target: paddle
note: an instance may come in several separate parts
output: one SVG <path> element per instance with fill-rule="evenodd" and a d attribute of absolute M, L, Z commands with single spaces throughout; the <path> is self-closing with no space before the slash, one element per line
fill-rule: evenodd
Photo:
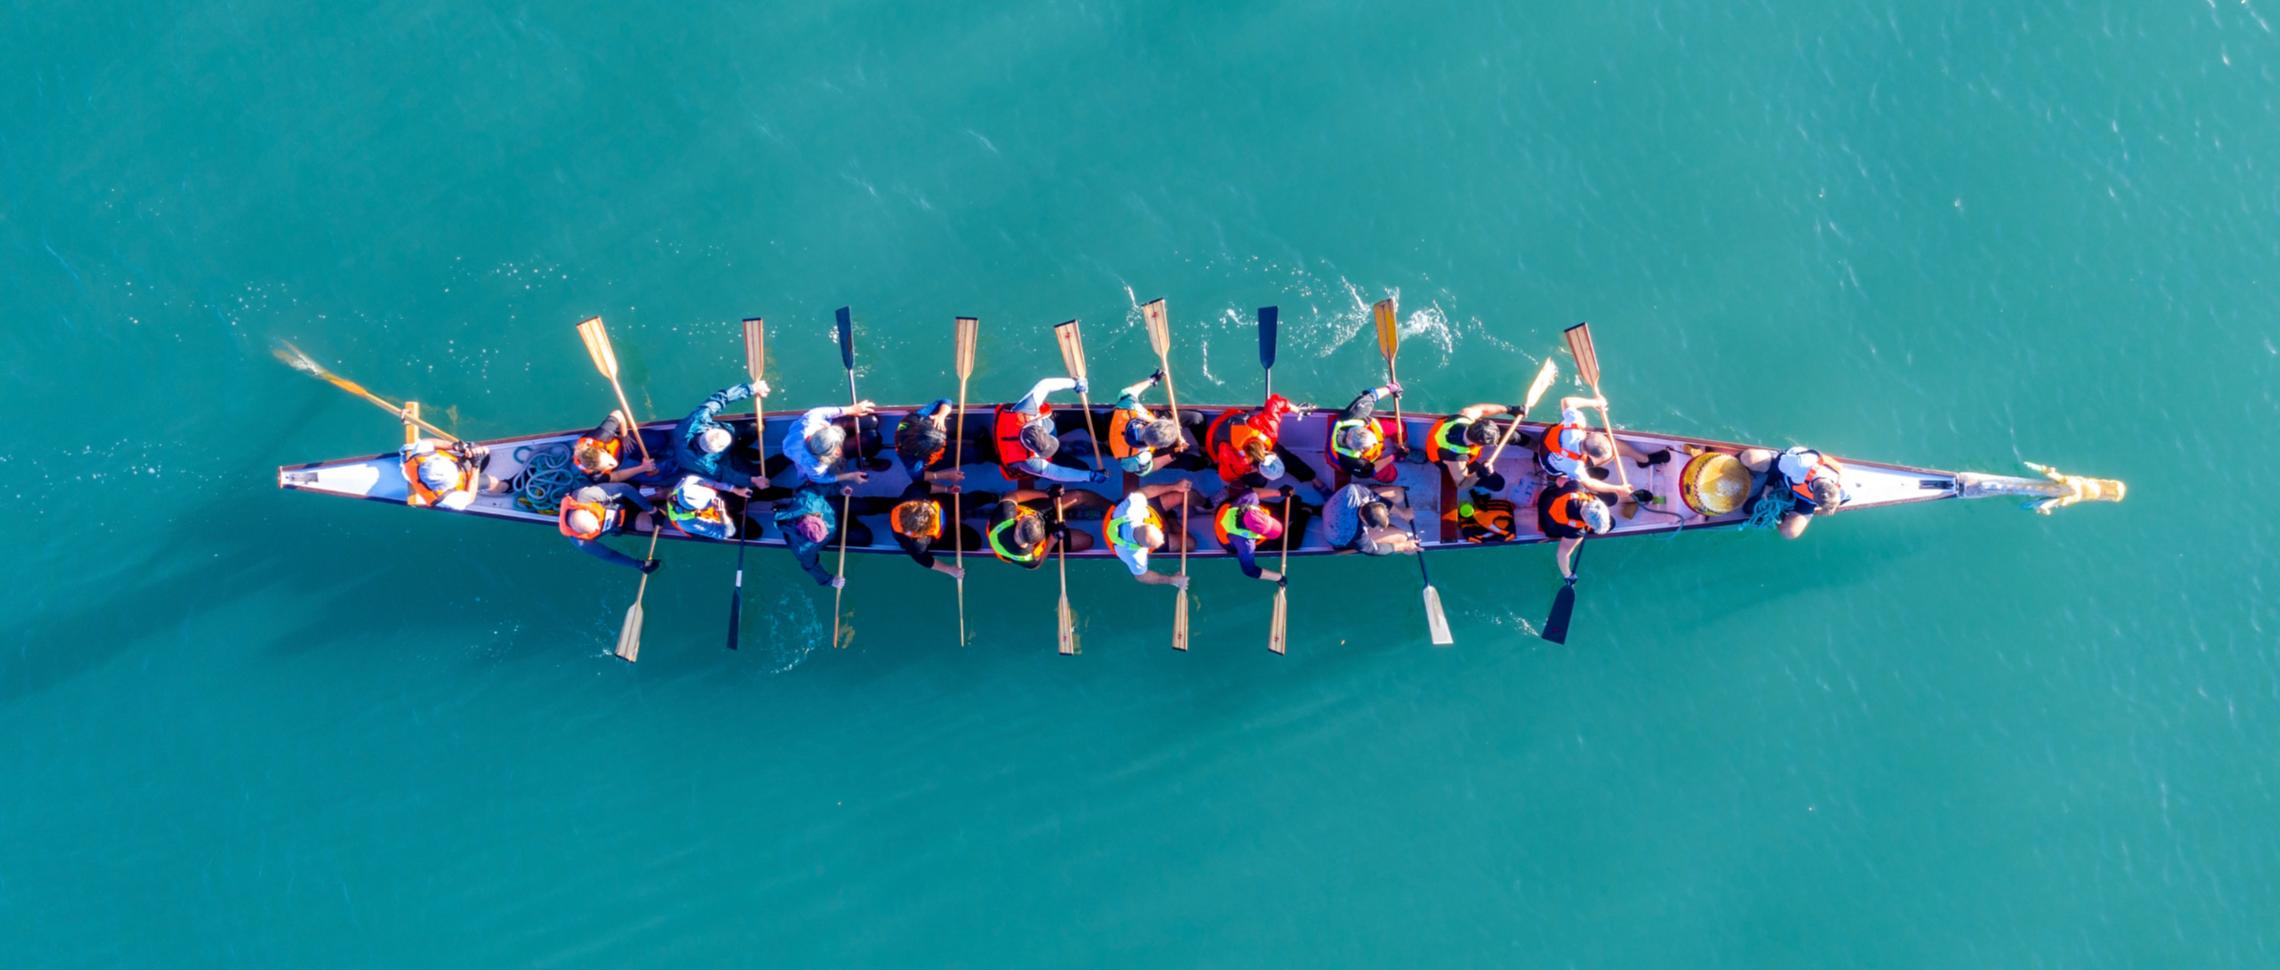
<path fill-rule="evenodd" d="M 1159 368 L 1163 375 L 1172 418 L 1178 424 L 1179 411 L 1168 360 L 1170 345 L 1168 318 L 1163 300 L 1159 298 L 1141 306 L 1152 351 L 1159 357 Z M 1184 585 L 1176 593 L 1173 632 L 1173 649 L 1181 651 L 1188 650 L 1189 595 Z M 1182 541 L 1180 552 L 1181 575 L 1186 577 L 1186 547 L 1189 495 L 1182 493 L 1181 530 Z M 1174 447 L 1174 451 L 1185 447 L 1184 437 Z"/>
<path fill-rule="evenodd" d="M 1437 646 L 1453 645 L 1453 637 L 1437 590 L 1431 583 L 1423 552 L 1423 542 L 1417 530 L 1412 509 L 1409 525 L 1409 531 L 1418 548 L 1417 558 L 1423 583 L 1422 592 L 1423 606 L 1428 623 L 1430 643 Z"/>
<path fill-rule="evenodd" d="M 1163 372 L 1166 391 L 1172 418 L 1177 424 L 1179 417 L 1179 409 L 1168 360 L 1170 345 L 1168 318 L 1163 300 L 1159 298 L 1146 304 L 1142 308 L 1147 334 L 1152 349 L 1159 359 L 1159 369 Z M 1184 437 L 1174 449 L 1184 448 Z"/>
<path fill-rule="evenodd" d="M 1263 371 L 1266 396 L 1272 397 L 1272 371 L 1276 356 L 1279 307 L 1269 306 L 1257 309 L 1257 319 L 1259 330 L 1259 354 Z"/>
<path fill-rule="evenodd" d="M 372 393 L 359 384 L 337 375 L 290 343 L 281 342 L 272 350 L 275 357 L 294 369 L 318 378 L 365 400 L 394 415 L 401 421 L 423 428 L 450 443 L 458 444 L 458 439 L 442 429 L 419 418 L 416 409 L 394 404 Z"/>
<path fill-rule="evenodd" d="M 600 316 L 594 316 L 577 324 L 577 330 L 596 368 L 609 380 L 629 425 L 630 431 L 645 462 L 652 460 L 637 421 L 620 383 L 618 362 Z"/>
<path fill-rule="evenodd" d="M 1282 524 L 1283 528 L 1280 560 L 1278 571 L 1283 575 L 1277 586 L 1272 612 L 1269 646 L 1270 651 L 1278 655 L 1286 654 L 1288 561 L 1290 547 L 1298 537 L 1293 535 L 1291 515 L 1294 489 L 1287 485 L 1281 488 L 1284 499 Z"/>
<path fill-rule="evenodd" d="M 1398 321 L 1393 298 L 1379 300 L 1372 308 L 1379 347 L 1386 364 L 1388 384 L 1398 383 L 1395 364 L 1399 342 Z M 1406 422 L 1402 417 L 1401 398 L 1396 396 L 1394 400 L 1397 439 L 1398 449 L 1406 454 Z"/>
<path fill-rule="evenodd" d="M 1582 322 L 1563 331 L 1568 347 L 1576 362 L 1579 377 L 1592 388 L 1594 397 L 1604 400 L 1599 384 L 1600 373 L 1588 322 Z M 1626 493 L 1632 490 L 1627 478 L 1626 463 L 1619 447 L 1612 447 L 1615 452 L 1614 460 L 1619 482 Z M 1602 418 L 1602 425 L 1609 437 L 1610 445 L 1615 446 L 1614 429 L 1606 407 L 1603 403 L 1599 408 Z"/>
<path fill-rule="evenodd" d="M 1075 655 L 1078 651 L 1074 633 L 1074 618 L 1067 591 L 1066 564 L 1067 541 L 1065 535 L 1060 534 L 1065 521 L 1062 497 L 1057 493 L 1054 497 L 1056 534 L 1053 539 L 1058 562 L 1060 589 L 1057 611 L 1057 626 L 1058 652 L 1063 656 Z"/>
<path fill-rule="evenodd" d="M 1520 423 L 1542 398 L 1556 377 L 1557 369 L 1554 359 L 1546 358 L 1529 388 L 1519 413 L 1512 415 L 1503 432 L 1483 466 L 1487 471 L 1479 477 L 1480 482 L 1488 483 L 1491 490 L 1500 491 L 1505 487 L 1505 478 L 1494 470 L 1503 450 L 1515 434 Z M 1476 479 L 1469 477 L 1457 487 L 1460 493 Z"/>
<path fill-rule="evenodd" d="M 756 384 L 761 381 L 764 359 L 764 327 L 762 318 L 745 318 L 742 322 L 747 369 L 750 380 Z M 749 537 L 739 534 L 738 553 L 727 638 L 727 649 L 738 650 L 741 612 L 741 594 L 745 556 Z M 761 397 L 754 395 L 756 445 L 763 477 L 766 462 L 765 433 L 765 420 Z M 739 518 L 739 527 L 749 522 L 749 498 L 744 504 L 744 515 Z M 764 481 L 755 480 L 755 487 L 764 487 Z"/>
<path fill-rule="evenodd" d="M 1068 376 L 1079 383 L 1079 396 L 1085 419 L 1088 440 L 1091 444 L 1095 469 L 1105 474 L 1106 470 L 1097 438 L 1087 392 L 1086 363 L 1078 321 L 1070 320 L 1055 326 L 1054 331 Z"/>
<path fill-rule="evenodd" d="M 973 369 L 978 330 L 978 318 L 960 317 L 955 320 L 955 368 L 959 383 L 959 395 L 955 423 L 951 432 L 954 439 L 953 471 L 962 469 L 962 448 L 968 381 Z M 962 493 L 961 482 L 953 482 L 951 490 L 953 501 L 953 519 L 951 526 L 954 537 L 954 561 L 960 573 L 956 583 L 959 624 L 959 641 L 962 647 L 966 645 L 966 617 L 962 565 L 963 546 Z"/>
<path fill-rule="evenodd" d="M 645 570 L 638 586 L 636 599 L 626 612 L 613 653 L 618 657 L 630 663 L 637 661 L 640 645 L 640 636 L 644 620 L 642 604 L 650 574 Z M 652 541 L 646 558 L 654 559 L 657 544 L 662 528 L 662 513 L 652 513 L 653 522 Z"/>
<path fill-rule="evenodd" d="M 1173 649 L 1185 652 L 1189 645 L 1189 595 L 1184 583 L 1177 591 L 1173 632 Z M 1181 498 L 1181 543 L 1179 551 L 1180 574 L 1184 579 L 1187 575 L 1187 548 L 1189 541 L 1189 525 L 1188 514 L 1191 495 L 1182 493 Z"/>
<path fill-rule="evenodd" d="M 833 644 L 835 648 L 845 648 L 841 638 L 844 616 L 842 611 L 847 544 L 851 523 L 852 488 L 843 486 L 836 573 L 835 595 Z M 836 331 L 848 384 L 851 410 L 858 404 L 855 376 L 855 354 L 852 339 L 852 320 L 850 308 L 844 306 L 836 310 Z M 852 443 L 857 466 L 861 466 L 861 418 L 853 419 Z"/>
<path fill-rule="evenodd" d="M 1570 567 L 1577 575 L 1564 578 L 1563 585 L 1556 595 L 1540 636 L 1544 639 L 1554 643 L 1564 644 L 1575 603 L 1575 584 L 1580 574 L 1580 560 L 1583 549 L 1580 544 L 1570 558 Z"/>

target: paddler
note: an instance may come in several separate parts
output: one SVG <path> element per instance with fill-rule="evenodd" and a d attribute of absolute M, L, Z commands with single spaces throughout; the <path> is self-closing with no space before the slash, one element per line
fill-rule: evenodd
<path fill-rule="evenodd" d="M 896 460 L 913 481 L 927 480 L 934 481 L 963 479 L 944 460 L 952 455 L 950 423 L 955 414 L 948 398 L 940 398 L 905 415 L 898 423 L 894 435 Z M 959 432 L 968 435 L 975 416 L 969 415 L 968 428 Z"/>
<path fill-rule="evenodd" d="M 1842 486 L 1842 465 L 1813 449 L 1802 447 L 1792 447 L 1778 453 L 1759 448 L 1745 449 L 1739 457 L 1746 468 L 1767 475 L 1763 500 L 1786 501 L 1789 506 L 1780 513 L 1779 529 L 1784 538 L 1795 539 L 1801 536 L 1815 514 L 1834 514 L 1848 498 Z"/>
<path fill-rule="evenodd" d="M 858 515 L 885 513 L 896 542 L 911 559 L 921 566 L 954 578 L 963 578 L 964 570 L 934 552 L 947 543 L 948 529 L 954 526 L 963 532 L 963 549 L 980 552 L 984 541 L 979 532 L 961 523 L 950 523 L 950 504 L 925 481 L 913 481 L 898 498 L 890 499 L 872 497 L 855 499 L 854 508 Z M 964 497 L 970 509 L 984 509 L 996 503 L 996 497 L 987 493 L 972 493 Z"/>
<path fill-rule="evenodd" d="M 1438 419 L 1427 431 L 1423 457 L 1427 462 L 1441 464 L 1452 481 L 1467 486 L 1488 470 L 1480 466 L 1487 449 L 1497 441 L 1503 429 L 1490 419 L 1511 413 L 1512 409 L 1500 404 L 1484 402 L 1465 407 L 1455 414 Z"/>
<path fill-rule="evenodd" d="M 460 512 L 470 506 L 480 494 L 502 494 L 511 490 L 509 484 L 484 470 L 490 452 L 483 446 L 423 437 L 401 447 L 399 467 L 408 485 L 406 504 L 416 508 L 437 508 Z"/>
<path fill-rule="evenodd" d="M 573 444 L 571 454 L 573 466 L 590 481 L 620 483 L 656 471 L 654 460 L 630 466 L 623 464 L 633 436 L 637 432 L 621 411 L 614 409 L 593 431 L 579 437 Z"/>
<path fill-rule="evenodd" d="M 1160 368 L 1146 379 L 1122 389 L 1111 410 L 1106 436 L 1109 451 L 1123 472 L 1144 476 L 1170 466 L 1193 472 L 1211 468 L 1211 461 L 1189 447 L 1183 435 L 1182 421 L 1188 425 L 1187 432 L 1201 439 L 1205 423 L 1202 413 L 1192 410 L 1181 413 L 1178 420 L 1153 414 L 1140 400 L 1141 394 L 1163 382 L 1164 372 Z"/>
<path fill-rule="evenodd" d="M 1305 517 L 1314 511 L 1302 503 L 1290 502 L 1291 518 L 1297 521 L 1286 525 L 1276 514 L 1287 501 L 1292 490 L 1287 484 L 1281 488 L 1271 504 L 1256 491 L 1245 491 L 1239 496 L 1220 505 L 1212 518 L 1215 535 L 1223 548 L 1236 556 L 1240 568 L 1247 577 L 1282 584 L 1285 581 L 1282 573 L 1264 569 L 1255 558 L 1260 547 L 1278 541 L 1293 541 L 1303 534 Z M 1293 540 L 1284 540 L 1287 533 L 1293 536 Z"/>
<path fill-rule="evenodd" d="M 1405 449 L 1396 441 L 1390 441 L 1375 415 L 1376 403 L 1389 398 L 1399 398 L 1403 390 L 1398 382 L 1389 382 L 1362 392 L 1332 420 L 1328 445 L 1331 462 L 1353 479 L 1391 480 L 1393 464 Z"/>
<path fill-rule="evenodd" d="M 676 530 L 695 538 L 724 541 L 736 538 L 738 530 L 716 485 L 697 475 L 689 474 L 681 477 L 671 491 L 664 508 L 666 519 Z M 748 499 L 752 492 L 746 487 L 732 487 L 727 490 Z"/>
<path fill-rule="evenodd" d="M 788 467 L 796 468 L 805 483 L 826 486 L 850 482 L 868 482 L 868 473 L 883 471 L 893 467 L 893 462 L 881 452 L 875 403 L 862 400 L 851 407 L 825 406 L 810 409 L 786 432 L 779 454 L 768 461 L 769 474 L 776 474 Z M 836 423 L 844 419 L 852 420 L 858 435 L 857 447 L 865 457 L 864 466 L 844 472 L 834 471 L 842 459 L 847 442 L 847 431 Z"/>
<path fill-rule="evenodd" d="M 1325 503 L 1323 512 L 1325 536 L 1333 549 L 1377 556 L 1417 551 L 1417 544 L 1408 531 L 1393 526 L 1395 514 L 1406 524 L 1414 519 L 1401 488 L 1353 482 L 1340 489 Z M 1403 503 L 1397 512 L 1392 503 L 1397 498 Z"/>
<path fill-rule="evenodd" d="M 1159 500 L 1171 495 L 1176 503 L 1199 502 L 1190 482 L 1183 480 L 1176 483 L 1138 488 L 1129 492 L 1106 513 L 1102 526 L 1103 538 L 1136 579 L 1144 584 L 1167 585 L 1183 589 L 1187 588 L 1187 576 L 1151 572 L 1148 567 L 1149 555 L 1158 549 L 1177 553 L 1189 543 L 1189 536 L 1165 525 L 1178 519 L 1164 509 Z"/>
<path fill-rule="evenodd" d="M 620 532 L 631 516 L 626 510 L 628 506 L 640 512 L 654 513 L 653 507 L 633 485 L 609 482 L 596 482 L 579 487 L 563 497 L 558 515 L 558 528 L 577 548 L 606 562 L 640 570 L 645 573 L 655 572 L 660 560 L 635 560 L 599 542 L 602 535 Z"/>
<path fill-rule="evenodd" d="M 1252 489 L 1265 488 L 1287 476 L 1298 483 L 1312 484 L 1320 496 L 1327 498 L 1331 491 L 1304 460 L 1278 444 L 1280 423 L 1284 417 L 1304 417 L 1309 409 L 1294 405 L 1281 395 L 1270 395 L 1258 409 L 1230 408 L 1209 424 L 1205 437 L 1205 450 L 1217 466 L 1222 481 Z"/>
<path fill-rule="evenodd" d="M 1575 579 L 1572 563 L 1574 551 L 1587 536 L 1606 534 L 1613 526 L 1613 513 L 1606 501 L 1571 477 L 1564 482 L 1540 491 L 1537 498 L 1538 527 L 1545 536 L 1558 540 L 1557 564 L 1564 579 Z"/>
<path fill-rule="evenodd" d="M 787 546 L 803 570 L 820 585 L 843 589 L 846 581 L 821 565 L 821 554 L 834 539 L 839 523 L 838 509 L 839 499 L 852 489 L 842 486 L 836 495 L 815 484 L 803 484 L 775 506 L 772 516 L 786 540 Z M 850 544 L 868 546 L 871 540 L 870 531 L 859 523 L 851 523 L 848 532 Z"/>
<path fill-rule="evenodd" d="M 988 550 L 1000 560 L 1030 569 L 1040 568 L 1051 555 L 1053 541 L 1066 542 L 1068 550 L 1080 552 L 1090 548 L 1093 540 L 1088 533 L 1067 528 L 1066 521 L 1087 509 L 1102 509 L 1110 505 L 1105 497 L 1089 491 L 1066 492 L 1062 486 L 1055 485 L 1045 492 L 1027 489 L 1014 491 L 998 501 L 989 514 L 989 526 L 984 538 Z M 1055 523 L 1055 498 L 1061 500 L 1063 523 Z"/>
<path fill-rule="evenodd" d="M 767 485 L 766 475 L 733 467 L 730 449 L 737 439 L 731 429 L 717 420 L 717 416 L 728 404 L 752 398 L 764 398 L 770 392 L 765 380 L 731 386 L 714 393 L 679 422 L 673 432 L 675 471 L 687 475 L 696 475 L 719 486 Z"/>
<path fill-rule="evenodd" d="M 1620 496 L 1626 493 L 1603 468 L 1620 454 L 1642 468 L 1661 464 L 1670 458 L 1667 448 L 1648 456 L 1603 430 L 1594 431 L 1589 427 L 1584 408 L 1604 408 L 1606 400 L 1596 397 L 1569 396 L 1561 399 L 1559 422 L 1546 430 L 1539 443 L 1537 455 L 1540 466 L 1554 482 L 1576 481 L 1595 492 Z M 1654 497 L 1650 490 L 1640 488 L 1629 492 L 1630 497 L 1641 502 L 1651 502 Z"/>
<path fill-rule="evenodd" d="M 1000 405 L 994 416 L 992 442 L 1004 476 L 1018 482 L 1031 482 L 1039 478 L 1062 483 L 1097 483 L 1107 481 L 1105 472 L 1090 470 L 1070 449 L 1064 450 L 1059 436 L 1080 430 L 1090 433 L 1085 413 L 1074 409 L 1056 411 L 1047 401 L 1048 394 L 1068 390 L 1089 391 L 1085 383 L 1066 377 L 1051 377 L 1038 381 L 1027 395 L 1011 405 Z"/>

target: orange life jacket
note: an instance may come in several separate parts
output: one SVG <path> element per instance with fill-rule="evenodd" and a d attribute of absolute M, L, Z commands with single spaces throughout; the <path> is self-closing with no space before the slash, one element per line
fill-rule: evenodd
<path fill-rule="evenodd" d="M 1116 409 L 1109 418 L 1108 433 L 1110 440 L 1108 444 L 1112 456 L 1120 460 L 1148 450 L 1143 447 L 1132 444 L 1130 440 L 1130 427 L 1135 421 L 1146 422 L 1153 420 L 1153 416 L 1143 405 L 1130 409 Z"/>
<path fill-rule="evenodd" d="M 1426 447 L 1428 460 L 1434 462 L 1459 460 L 1476 461 L 1482 456 L 1482 447 L 1464 442 L 1461 437 L 1462 432 L 1469 430 L 1475 419 L 1467 418 L 1460 415 L 1442 418 L 1433 425 L 1428 433 Z M 1450 440 L 1447 436 L 1453 429 L 1461 434 L 1458 440 Z"/>
<path fill-rule="evenodd" d="M 1472 499 L 1468 497 L 1461 501 L 1458 509 L 1460 534 L 1466 541 L 1479 543 L 1510 541 L 1516 534 L 1513 502 L 1499 498 Z"/>
<path fill-rule="evenodd" d="M 907 501 L 894 507 L 890 514 L 890 525 L 895 533 L 917 539 L 932 541 L 942 535 L 944 512 L 940 503 L 927 499 Z M 930 529 L 924 532 L 917 532 L 908 526 L 906 517 L 922 505 L 932 505 L 935 511 L 934 521 Z"/>
<path fill-rule="evenodd" d="M 1229 409 L 1208 426 L 1206 435 L 1208 453 L 1218 465 L 1219 473 L 1223 480 L 1231 483 L 1256 470 L 1256 466 L 1243 451 L 1243 447 L 1254 439 L 1263 440 L 1271 453 L 1279 440 L 1279 423 L 1276 432 L 1263 431 L 1249 421 L 1256 412 L 1248 409 Z"/>
<path fill-rule="evenodd" d="M 592 540 L 613 529 L 622 517 L 622 512 L 614 503 L 600 502 L 585 503 L 565 496 L 561 504 L 558 519 L 558 527 L 562 534 L 573 539 Z M 571 514 L 579 509 L 593 513 L 600 524 L 592 533 L 582 533 L 575 530 L 570 523 Z"/>
<path fill-rule="evenodd" d="M 1113 549 L 1141 546 L 1128 529 L 1133 528 L 1125 519 L 1116 515 L 1113 506 L 1103 517 L 1102 536 Z M 1147 503 L 1145 507 L 1144 524 L 1163 530 L 1163 520 L 1152 503 Z"/>
<path fill-rule="evenodd" d="M 1334 420 L 1330 429 L 1327 446 L 1330 463 L 1335 467 L 1338 459 L 1342 457 L 1362 462 L 1374 464 L 1383 453 L 1387 441 L 1393 440 L 1396 433 L 1394 422 L 1387 418 L 1379 417 L 1374 419 L 1377 426 L 1377 440 L 1367 449 L 1361 452 L 1349 452 L 1340 447 L 1338 442 L 1341 435 L 1347 428 L 1363 426 L 1360 420 Z"/>
<path fill-rule="evenodd" d="M 1809 467 L 1804 481 L 1791 483 L 1791 490 L 1798 498 L 1810 502 L 1814 501 L 1810 485 L 1826 474 L 1833 477 L 1842 475 L 1842 465 L 1814 450 L 1815 463 Z M 1777 475 L 1779 456 L 1775 458 Z"/>
<path fill-rule="evenodd" d="M 1020 466 L 1035 454 L 1022 442 L 1021 430 L 1034 419 L 1050 416 L 1052 409 L 1050 403 L 1040 404 L 1039 411 L 1034 415 L 1012 409 L 1006 405 L 999 405 L 995 412 L 994 435 L 1001 467 L 1008 477 L 1032 474 Z"/>
<path fill-rule="evenodd" d="M 604 473 L 598 469 L 590 467 L 579 458 L 591 448 L 607 454 L 615 461 L 622 461 L 623 438 L 600 439 L 587 435 L 581 435 L 574 444 L 572 450 L 573 462 L 580 471 L 590 475 L 599 475 Z"/>
<path fill-rule="evenodd" d="M 1575 491 L 1555 497 L 1546 509 L 1552 520 L 1560 525 L 1581 530 L 1587 533 L 1593 532 L 1581 514 L 1580 509 L 1585 502 L 1589 501 L 1585 492 Z"/>
<path fill-rule="evenodd" d="M 459 481 L 450 491 L 470 490 L 473 486 L 473 474 L 466 464 L 455 457 L 441 451 L 425 454 L 405 456 L 400 466 L 409 486 L 407 504 L 413 507 L 422 508 L 434 506 L 449 492 L 436 491 L 426 486 L 419 473 L 419 466 L 425 459 L 440 455 L 451 461 L 459 473 Z"/>
<path fill-rule="evenodd" d="M 1577 463 L 1579 467 L 1588 464 L 1589 460 L 1586 454 L 1568 449 L 1563 442 L 1564 434 L 1569 431 L 1588 433 L 1589 429 L 1588 425 L 1556 424 L 1547 429 L 1542 439 L 1543 445 L 1547 453 L 1561 456 Z"/>

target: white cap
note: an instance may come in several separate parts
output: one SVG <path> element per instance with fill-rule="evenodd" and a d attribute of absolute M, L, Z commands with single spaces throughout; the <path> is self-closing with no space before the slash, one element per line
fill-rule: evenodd
<path fill-rule="evenodd" d="M 683 477 L 676 487 L 674 494 L 674 501 L 686 510 L 695 511 L 709 507 L 718 497 L 717 492 L 694 476 Z"/>
<path fill-rule="evenodd" d="M 444 491 L 456 489 L 462 484 L 462 475 L 458 463 L 448 456 L 440 453 L 432 453 L 418 463 L 418 471 L 422 484 L 434 491 Z"/>
<path fill-rule="evenodd" d="M 1276 454 L 1269 452 L 1259 464 L 1258 471 L 1269 481 L 1279 480 L 1284 476 L 1286 469 L 1283 460 Z"/>
<path fill-rule="evenodd" d="M 583 534 L 598 533 L 601 529 L 601 520 L 591 509 L 580 508 L 572 511 L 566 519 L 573 532 Z"/>
<path fill-rule="evenodd" d="M 1595 498 L 1583 503 L 1582 517 L 1586 525 L 1595 533 L 1604 534 L 1612 529 L 1612 514 L 1605 501 Z"/>
<path fill-rule="evenodd" d="M 718 426 L 705 429 L 699 436 L 699 445 L 706 454 L 716 454 L 726 451 L 732 442 L 732 434 L 726 429 Z"/>

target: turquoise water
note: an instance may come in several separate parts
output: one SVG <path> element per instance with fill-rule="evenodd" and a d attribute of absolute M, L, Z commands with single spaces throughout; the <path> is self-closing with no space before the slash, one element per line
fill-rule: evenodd
<path fill-rule="evenodd" d="M 12 966 L 2269 966 L 2280 963 L 2275 521 L 2259 496 L 2275 475 L 2279 48 L 2259 4 L 1804 4 L 1785 0 L 1524 11 L 1487 4 L 588 5 L 13 4 L 0 35 L 0 301 L 13 438 L 0 455 L 20 537 L 0 599 L 19 631 L 0 655 L 0 934 Z M 276 491 L 274 465 L 383 450 L 398 434 L 386 417 L 269 359 L 281 338 L 479 438 L 588 424 L 609 405 L 570 326 L 606 314 L 641 412 L 680 412 L 741 373 L 736 318 L 766 315 L 783 406 L 842 395 L 829 310 L 858 308 L 866 395 L 911 402 L 948 392 L 951 316 L 983 317 L 977 400 L 1011 397 L 1055 363 L 1046 324 L 1081 316 L 1095 374 L 1121 384 L 1151 366 L 1134 300 L 1170 300 L 1183 401 L 1255 397 L 1251 307 L 1282 306 L 1277 389 L 1329 404 L 1379 376 L 1363 305 L 1398 292 L 1408 320 L 1402 367 L 1413 405 L 1513 399 L 1568 322 L 1591 319 L 1619 422 L 1917 464 L 2010 473 L 2022 458 L 2131 482 L 2131 501 L 2039 518 L 1990 501 L 1838 517 L 1795 544 L 1730 532 L 1597 546 L 1568 647 L 1531 637 L 1556 584 L 1545 548 L 1439 561 L 1458 645 L 1427 647 L 1406 563 L 1303 562 L 1293 574 L 1291 656 L 1263 650 L 1269 595 L 1219 563 L 1199 581 L 1194 652 L 1167 650 L 1167 597 L 1094 564 L 1071 575 L 1086 653 L 1054 658 L 1050 577 L 975 570 L 976 642 L 954 646 L 949 588 L 887 558 L 852 565 L 853 650 L 826 650 L 832 603 L 778 555 L 753 557 L 744 651 L 720 649 L 731 554 L 678 548 L 651 588 L 641 664 L 606 657 L 632 585 L 544 532 Z"/>

